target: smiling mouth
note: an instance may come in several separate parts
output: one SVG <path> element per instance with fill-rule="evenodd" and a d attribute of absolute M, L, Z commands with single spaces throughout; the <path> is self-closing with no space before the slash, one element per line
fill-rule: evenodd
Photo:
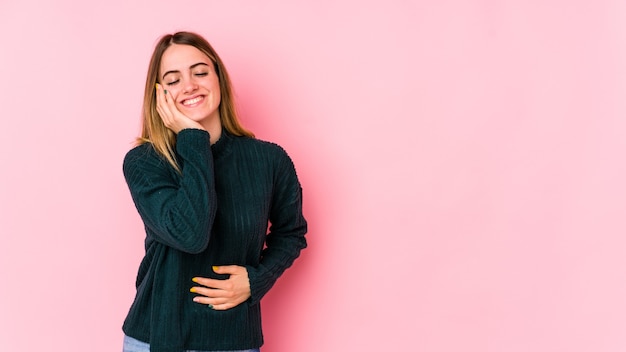
<path fill-rule="evenodd" d="M 199 96 L 194 98 L 185 100 L 184 100 L 180 103 L 185 106 L 191 106 L 198 103 L 204 99 L 204 97 L 203 96 Z"/>

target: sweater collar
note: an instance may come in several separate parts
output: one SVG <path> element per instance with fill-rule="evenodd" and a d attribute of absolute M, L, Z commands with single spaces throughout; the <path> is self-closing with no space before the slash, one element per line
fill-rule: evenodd
<path fill-rule="evenodd" d="M 220 137 L 217 142 L 212 145 L 211 148 L 213 155 L 214 159 L 218 159 L 226 155 L 230 152 L 234 136 L 228 132 L 225 128 L 222 128 L 222 132 Z"/>

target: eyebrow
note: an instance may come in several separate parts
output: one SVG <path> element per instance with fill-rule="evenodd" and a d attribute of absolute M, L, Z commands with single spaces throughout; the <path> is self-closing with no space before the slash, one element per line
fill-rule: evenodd
<path fill-rule="evenodd" d="M 193 69 L 198 66 L 203 65 L 208 67 L 209 65 L 203 62 L 199 62 L 199 63 L 194 64 L 189 67 L 189 69 Z M 162 79 L 164 79 L 168 74 L 175 73 L 180 73 L 180 71 L 176 70 L 170 70 L 172 71 L 168 71 L 163 74 Z"/>

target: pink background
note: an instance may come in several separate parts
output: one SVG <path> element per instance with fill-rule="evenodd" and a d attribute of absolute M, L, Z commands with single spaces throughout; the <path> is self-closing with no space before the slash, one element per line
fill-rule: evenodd
<path fill-rule="evenodd" d="M 231 71 L 245 124 L 261 138 L 282 144 L 294 159 L 305 191 L 305 211 L 310 223 L 309 247 L 263 301 L 267 352 L 314 352 L 370 350 L 506 352 L 527 351 L 626 351 L 626 98 L 626 4 L 622 1 L 464 1 L 273 1 L 26 1 L 0 1 L 0 108 L 3 134 L 0 138 L 0 351 L 121 351 L 121 324 L 133 297 L 135 272 L 142 256 L 143 230 L 122 177 L 121 162 L 138 131 L 143 86 L 150 52 L 160 34 L 188 28 L 204 35 L 213 43 Z"/>

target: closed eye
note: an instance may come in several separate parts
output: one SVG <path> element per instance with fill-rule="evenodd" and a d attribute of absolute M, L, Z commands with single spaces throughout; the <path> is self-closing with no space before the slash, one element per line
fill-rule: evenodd
<path fill-rule="evenodd" d="M 175 81 L 165 83 L 169 86 L 171 86 L 176 84 L 180 81 L 179 80 L 175 80 Z"/>
<path fill-rule="evenodd" d="M 208 72 L 204 72 L 202 73 L 196 73 L 195 76 L 201 77 L 209 75 L 208 74 Z"/>

